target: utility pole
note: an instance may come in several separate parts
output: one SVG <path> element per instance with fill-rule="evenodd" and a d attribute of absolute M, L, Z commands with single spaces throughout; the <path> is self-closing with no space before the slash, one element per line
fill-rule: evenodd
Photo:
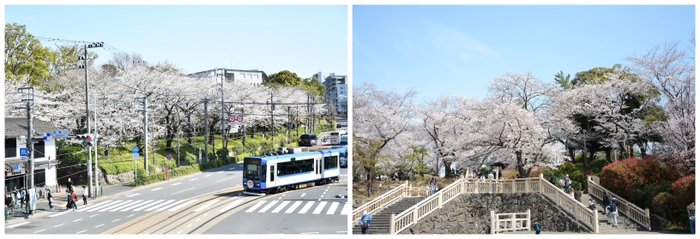
<path fill-rule="evenodd" d="M 82 67 L 85 72 L 85 93 L 86 91 L 85 99 L 86 105 L 85 103 L 86 115 L 86 127 L 87 129 L 86 134 L 90 134 L 90 125 L 89 102 L 89 97 L 88 74 L 88 53 L 87 49 L 90 48 L 103 47 L 104 43 L 102 42 L 95 42 L 97 43 L 84 44 L 84 54 L 82 58 L 84 62 Z M 88 152 L 87 156 L 88 160 L 88 166 L 87 170 L 88 176 L 88 197 L 92 197 L 93 188 L 92 185 L 92 148 L 88 146 Z"/>
<path fill-rule="evenodd" d="M 146 172 L 146 176 L 147 175 L 149 174 L 148 167 L 148 139 L 147 108 L 147 97 L 136 98 L 142 103 L 143 103 L 143 109 L 141 110 L 136 111 L 139 112 L 143 112 L 144 136 L 144 147 L 143 151 L 144 155 L 144 168 Z"/>
<path fill-rule="evenodd" d="M 225 69 L 221 68 L 221 74 L 220 72 L 221 80 L 221 120 L 222 140 L 222 148 L 226 148 L 227 150 L 226 139 L 225 124 L 225 120 L 223 119 L 228 119 L 225 117 L 224 110 L 224 93 Z"/>
<path fill-rule="evenodd" d="M 16 107 L 16 109 L 27 109 L 27 127 L 28 131 L 27 134 L 26 145 L 28 152 L 28 160 L 25 164 L 25 179 L 26 181 L 26 175 L 29 174 L 29 181 L 28 183 L 25 181 L 25 188 L 34 188 L 34 158 L 33 135 L 33 128 L 32 115 L 31 115 L 33 103 L 34 95 L 34 91 L 33 87 L 25 87 L 17 89 L 20 91 L 27 90 L 27 98 L 21 100 L 26 103 L 26 107 Z M 34 210 L 31 210 L 30 214 L 34 214 Z M 30 170 L 26 170 L 27 168 Z"/>
<path fill-rule="evenodd" d="M 289 144 L 290 133 L 291 121 L 292 123 L 291 118 L 290 110 L 291 108 L 289 105 L 288 107 L 288 113 L 287 111 L 288 115 L 287 128 L 287 132 L 286 139 L 287 137 L 286 143 Z"/>
<path fill-rule="evenodd" d="M 242 129 L 243 133 L 242 144 L 244 146 L 246 146 L 246 134 L 245 123 L 243 122 L 241 122 L 243 128 Z M 241 111 L 241 113 L 244 117 L 245 116 L 244 109 L 244 107 Z"/>
<path fill-rule="evenodd" d="M 209 154 L 208 148 L 209 140 L 209 136 L 208 117 L 209 119 L 208 110 L 208 105 L 209 99 L 206 98 L 202 101 L 204 101 L 204 106 L 205 130 L 205 140 L 204 138 L 205 152 L 204 161 L 205 163 L 208 162 L 208 152 Z"/>

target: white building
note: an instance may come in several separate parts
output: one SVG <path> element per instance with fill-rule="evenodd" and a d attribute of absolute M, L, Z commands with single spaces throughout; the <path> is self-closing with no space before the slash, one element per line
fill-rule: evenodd
<path fill-rule="evenodd" d="M 347 115 L 348 111 L 348 86 L 346 83 L 346 76 L 338 75 L 333 74 L 335 73 L 330 73 L 330 75 L 326 77 L 323 83 L 326 88 L 325 96 L 328 112 L 338 115 Z"/>
<path fill-rule="evenodd" d="M 254 69 L 255 70 L 224 69 L 226 68 L 218 68 L 210 70 L 202 71 L 189 74 L 187 76 L 196 77 L 210 77 L 223 76 L 227 83 L 238 82 L 242 82 L 251 84 L 254 86 L 258 86 L 267 81 L 268 77 L 265 72 Z"/>
<path fill-rule="evenodd" d="M 4 159 L 5 167 L 5 192 L 17 186 L 18 188 L 28 186 L 24 183 L 29 183 L 28 174 L 26 172 L 29 167 L 29 162 L 22 161 L 20 157 L 20 148 L 26 148 L 27 126 L 27 117 L 5 117 L 4 143 L 5 155 Z M 34 184 L 38 187 L 42 187 L 46 185 L 53 190 L 57 187 L 57 182 L 56 167 L 59 163 L 56 159 L 56 139 L 50 136 L 47 141 L 42 140 L 45 134 L 57 129 L 54 125 L 49 122 L 32 119 L 34 133 L 32 138 L 41 140 L 34 140 Z"/>

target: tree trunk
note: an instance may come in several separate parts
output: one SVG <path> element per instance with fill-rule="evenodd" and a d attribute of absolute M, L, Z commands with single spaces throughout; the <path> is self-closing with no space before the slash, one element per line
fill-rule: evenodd
<path fill-rule="evenodd" d="M 607 149 L 609 150 L 605 150 L 606 158 L 606 160 L 608 163 L 612 163 L 612 154 L 611 150 Z"/>

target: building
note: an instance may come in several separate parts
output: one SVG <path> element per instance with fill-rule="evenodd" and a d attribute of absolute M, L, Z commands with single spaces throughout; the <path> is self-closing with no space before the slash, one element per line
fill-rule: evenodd
<path fill-rule="evenodd" d="M 348 111 L 348 86 L 346 83 L 346 76 L 338 75 L 333 74 L 335 73 L 330 73 L 330 75 L 326 77 L 323 83 L 326 88 L 325 97 L 326 102 L 328 111 L 333 114 L 337 116 L 342 116 L 347 115 Z"/>
<path fill-rule="evenodd" d="M 221 76 L 222 74 L 227 83 L 242 82 L 251 84 L 254 86 L 258 86 L 267 81 L 268 77 L 265 72 L 254 69 L 255 70 L 243 70 L 233 69 L 218 68 L 214 69 L 192 73 L 187 76 L 194 77 L 214 77 L 218 75 Z"/>
<path fill-rule="evenodd" d="M 29 168 L 28 161 L 21 160 L 20 153 L 20 148 L 26 148 L 26 138 L 28 134 L 27 117 L 5 117 L 5 137 L 4 141 L 5 155 L 4 161 L 5 165 L 5 191 L 8 191 L 16 186 L 20 188 L 28 185 L 29 180 L 27 172 Z M 33 119 L 32 121 L 34 132 L 33 136 L 34 140 L 34 184 L 39 187 L 47 186 L 52 190 L 57 187 L 57 182 L 56 167 L 59 163 L 56 159 L 56 139 L 49 136 L 47 142 L 43 140 L 44 135 L 57 129 L 52 123 Z"/>

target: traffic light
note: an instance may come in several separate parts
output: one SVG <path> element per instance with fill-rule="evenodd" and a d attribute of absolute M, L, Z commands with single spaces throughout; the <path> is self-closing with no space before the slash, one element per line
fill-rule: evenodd
<path fill-rule="evenodd" d="M 82 144 L 85 146 L 93 146 L 93 143 L 96 138 L 94 134 L 81 134 L 76 136 L 77 139 L 83 140 Z"/>

